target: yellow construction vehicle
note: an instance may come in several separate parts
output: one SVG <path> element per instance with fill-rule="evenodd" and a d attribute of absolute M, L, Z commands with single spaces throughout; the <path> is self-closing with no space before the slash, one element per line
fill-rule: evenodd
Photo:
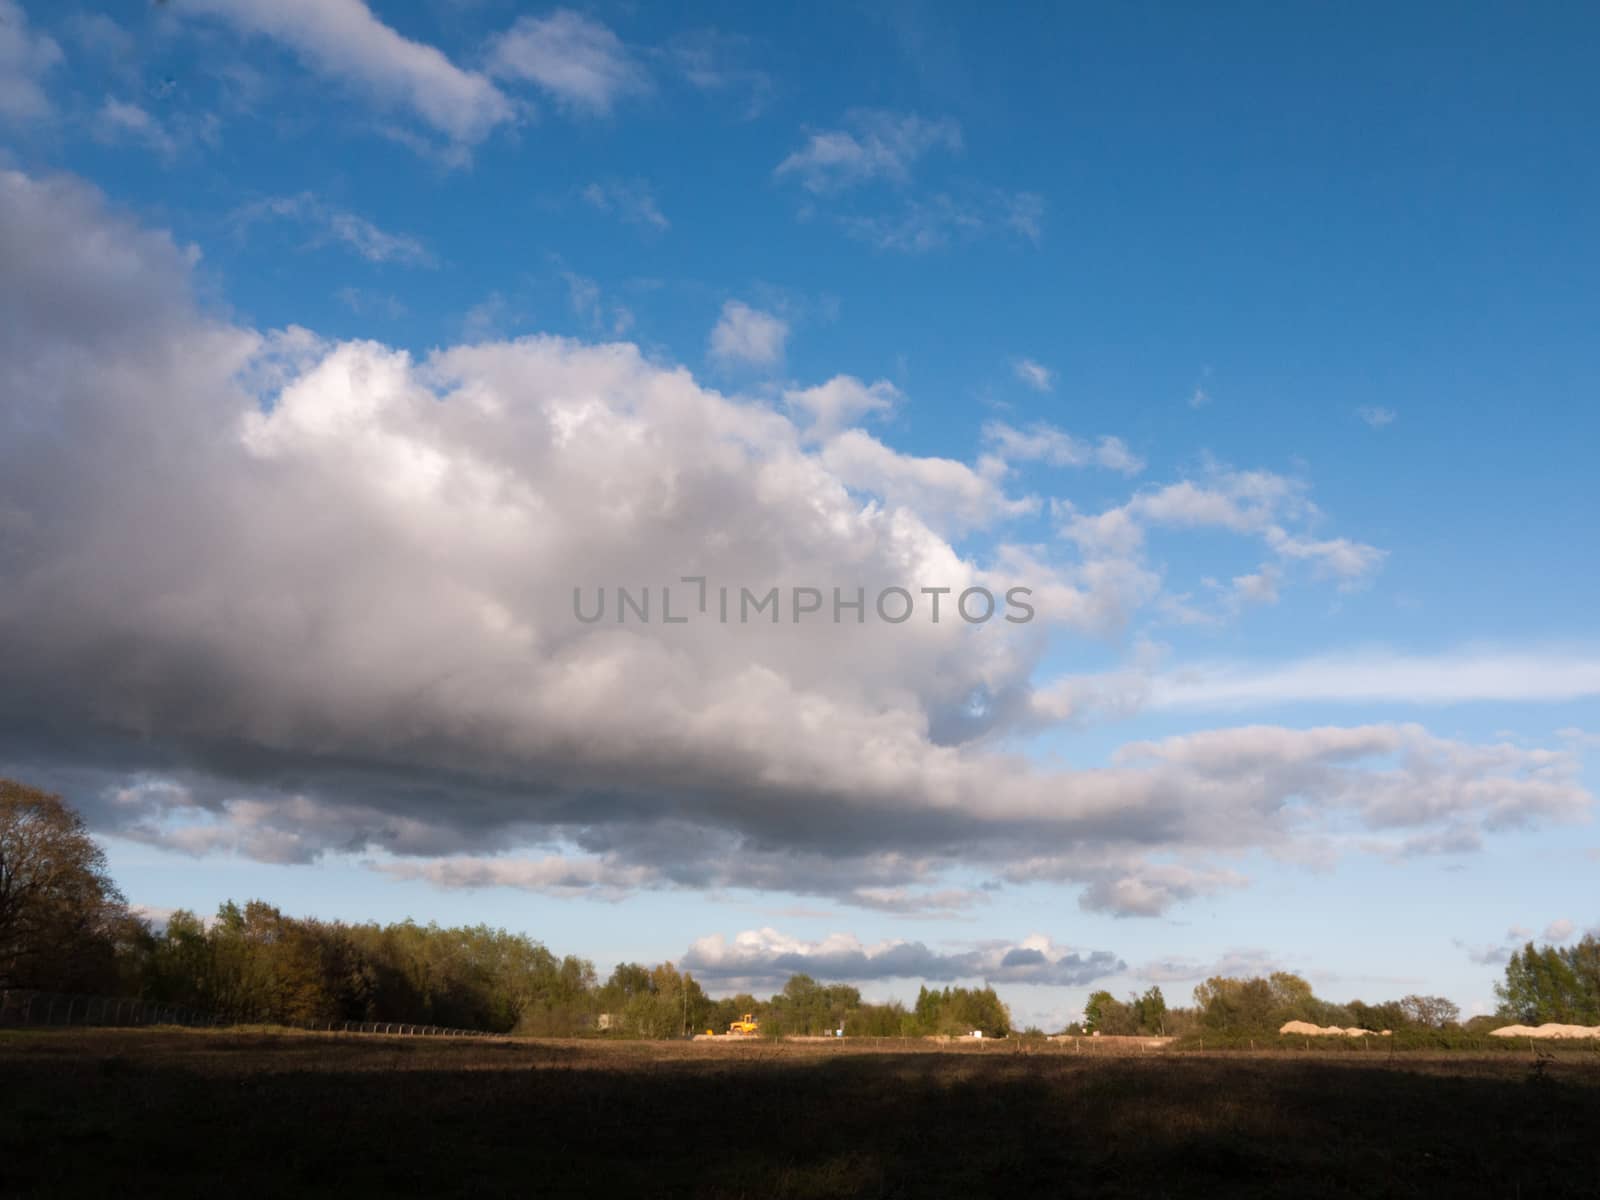
<path fill-rule="evenodd" d="M 753 1036 L 759 1034 L 759 1021 L 750 1013 L 746 1013 L 738 1020 L 730 1023 L 728 1030 L 728 1036 Z"/>

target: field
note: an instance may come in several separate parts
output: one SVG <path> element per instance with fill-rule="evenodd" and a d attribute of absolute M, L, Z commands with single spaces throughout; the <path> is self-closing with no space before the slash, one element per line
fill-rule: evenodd
<path fill-rule="evenodd" d="M 1600 1054 L 1576 1049 L 1535 1055 L 1182 1052 L 956 1043 L 630 1043 L 436 1039 L 240 1031 L 74 1030 L 0 1033 L 0 1193 L 11 1195 L 385 1194 L 772 1197 L 885 1196 L 1425 1196 L 1600 1196 Z"/>

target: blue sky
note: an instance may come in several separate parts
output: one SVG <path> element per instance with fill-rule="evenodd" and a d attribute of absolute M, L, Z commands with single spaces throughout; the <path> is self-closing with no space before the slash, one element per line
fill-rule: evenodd
<path fill-rule="evenodd" d="M 1565 6 L 1306 7 L 1052 6 L 1005 16 L 931 5 L 529 7 L 493 0 L 197 0 L 97 7 L 0 0 L 0 127 L 8 228 L 8 462 L 55 465 L 0 488 L 15 540 L 0 645 L 51 685 L 10 704 L 0 766 L 56 783 L 92 815 L 132 901 L 162 909 L 258 895 L 297 913 L 500 923 L 598 961 L 686 959 L 715 984 L 768 980 L 796 961 L 848 973 L 874 995 L 914 994 L 920 976 L 889 973 L 882 947 L 919 942 L 947 974 L 978 961 L 1024 1019 L 1064 1023 L 1091 987 L 1188 989 L 1209 969 L 1300 969 L 1334 998 L 1434 991 L 1485 1006 L 1508 937 L 1567 937 L 1593 926 L 1600 839 L 1591 826 L 1600 665 L 1594 620 L 1597 277 L 1594 16 Z M 703 549 L 725 579 L 802 586 L 851 573 L 1027 583 L 1044 597 L 1028 629 L 752 633 L 576 632 L 556 600 L 575 584 L 670 584 Z M 1031 935 L 1049 968 L 1032 974 L 998 965 Z M 508 411 L 568 432 L 526 445 Z M 976 723 L 960 718 L 966 687 L 984 692 Z M 602 412 L 607 434 L 563 441 Z"/>

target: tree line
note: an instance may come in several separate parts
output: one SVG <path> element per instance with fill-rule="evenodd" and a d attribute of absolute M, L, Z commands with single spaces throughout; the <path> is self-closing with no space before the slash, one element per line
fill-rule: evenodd
<path fill-rule="evenodd" d="M 266 902 L 224 903 L 209 920 L 180 909 L 159 929 L 131 914 L 85 824 L 58 796 L 0 779 L 0 987 L 134 997 L 249 1022 L 301 1024 L 335 1021 L 399 1022 L 544 1036 L 573 1035 L 605 1026 L 618 1034 L 658 1038 L 716 1029 L 750 1012 L 771 1035 L 862 1035 L 895 1036 L 981 1031 L 995 1037 L 1010 1032 L 1009 1013 L 991 988 L 923 990 L 915 1006 L 866 1003 L 854 986 L 822 984 L 800 973 L 767 1000 L 747 994 L 714 1000 L 691 974 L 672 965 L 619 964 L 602 983 L 588 959 L 557 956 L 536 940 L 485 925 L 449 928 L 414 923 L 351 923 L 291 917 Z"/>
<path fill-rule="evenodd" d="M 1459 1007 L 1442 997 L 1413 994 L 1398 1000 L 1370 1004 L 1357 1000 L 1341 1003 L 1318 998 L 1305 978 L 1291 972 L 1275 972 L 1266 977 L 1211 977 L 1195 988 L 1191 1007 L 1168 1007 L 1159 986 L 1121 1002 L 1105 990 L 1094 993 L 1087 1002 L 1081 1033 L 1186 1036 L 1209 1032 L 1226 1035 L 1272 1034 L 1288 1021 L 1375 1031 L 1409 1029 L 1447 1029 L 1460 1027 Z"/>
<path fill-rule="evenodd" d="M 224 903 L 210 919 L 179 910 L 159 929 L 131 914 L 82 818 L 56 796 L 0 778 L 0 987 L 122 996 L 209 1012 L 232 1020 L 300 1024 L 327 1021 L 400 1022 L 561 1037 L 604 1028 L 624 1036 L 669 1037 L 726 1028 L 748 1012 L 768 1035 L 920 1036 L 1013 1033 L 1010 1013 L 991 987 L 922 987 L 914 1004 L 866 1002 L 857 988 L 793 974 L 780 991 L 762 1000 L 748 993 L 717 999 L 675 964 L 619 964 L 602 983 L 588 959 L 556 955 L 535 939 L 485 925 L 449 928 L 412 922 L 355 924 L 289 917 L 265 902 Z M 1169 1007 L 1159 986 L 1120 1001 L 1107 990 L 1093 993 L 1072 1033 L 1123 1035 L 1271 1033 L 1288 1020 L 1378 1030 L 1460 1028 L 1458 1007 L 1442 997 L 1415 995 L 1375 1004 L 1325 1001 L 1298 975 L 1279 971 L 1264 978 L 1212 977 L 1195 988 L 1192 1007 Z M 1593 934 L 1568 947 L 1528 945 L 1511 956 L 1498 991 L 1499 1012 L 1467 1023 L 1600 1023 L 1600 941 Z"/>

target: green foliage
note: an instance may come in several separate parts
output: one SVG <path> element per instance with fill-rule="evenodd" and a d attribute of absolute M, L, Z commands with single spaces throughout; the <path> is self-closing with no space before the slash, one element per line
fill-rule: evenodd
<path fill-rule="evenodd" d="M 449 929 L 406 922 L 390 925 L 329 923 L 288 917 L 268 904 L 253 900 L 242 907 L 226 902 L 208 924 L 185 910 L 174 913 L 162 934 L 150 935 L 136 971 L 143 996 L 243 1020 L 297 1024 L 329 1020 L 396 1021 L 452 1027 L 555 1035 L 575 1033 L 591 1024 L 594 1007 L 592 966 L 578 958 L 559 959 L 533 939 L 484 926 Z"/>
<path fill-rule="evenodd" d="M 651 1038 L 683 1037 L 708 1028 L 717 1028 L 718 1005 L 706 996 L 700 984 L 688 972 L 681 973 L 669 962 L 652 969 L 638 964 L 625 963 L 618 966 L 598 993 L 599 1010 L 611 1015 L 610 1032 L 618 1035 Z"/>
<path fill-rule="evenodd" d="M 1168 1011 L 1163 994 L 1158 986 L 1152 986 L 1142 995 L 1129 995 L 1127 1002 L 1117 1001 L 1108 990 L 1093 992 L 1086 1003 L 1081 1028 L 1084 1032 L 1108 1036 L 1159 1035 L 1167 1033 Z"/>
<path fill-rule="evenodd" d="M 1445 1029 L 1459 1024 L 1460 1007 L 1443 997 L 1413 994 L 1402 998 L 1399 1002 L 1399 1007 L 1404 1017 L 1404 1024 L 1421 1029 Z"/>
<path fill-rule="evenodd" d="M 1195 1034 L 1219 1045 L 1235 1037 L 1246 1040 L 1271 1036 L 1287 1021 L 1298 1020 L 1322 1026 L 1368 1029 L 1374 1032 L 1412 1030 L 1442 1030 L 1456 1028 L 1460 1009 L 1442 997 L 1410 995 L 1401 1000 L 1369 1005 L 1357 999 L 1341 1005 L 1318 998 L 1307 981 L 1293 973 L 1279 972 L 1265 978 L 1214 977 L 1195 988 Z M 1185 1015 L 1179 1015 L 1178 1026 L 1186 1026 Z"/>
<path fill-rule="evenodd" d="M 1531 1026 L 1549 1022 L 1569 1024 L 1600 1024 L 1600 939 L 1591 933 L 1567 949 L 1553 946 L 1537 948 L 1530 942 L 1508 959 L 1504 981 L 1496 987 L 1501 1017 Z"/>
<path fill-rule="evenodd" d="M 980 1030 L 986 1037 L 1004 1037 L 1011 1029 L 1009 1011 L 991 987 L 972 989 L 958 987 L 936 990 L 925 987 L 920 988 L 913 1016 L 912 1027 L 917 1035 L 961 1036 Z"/>

